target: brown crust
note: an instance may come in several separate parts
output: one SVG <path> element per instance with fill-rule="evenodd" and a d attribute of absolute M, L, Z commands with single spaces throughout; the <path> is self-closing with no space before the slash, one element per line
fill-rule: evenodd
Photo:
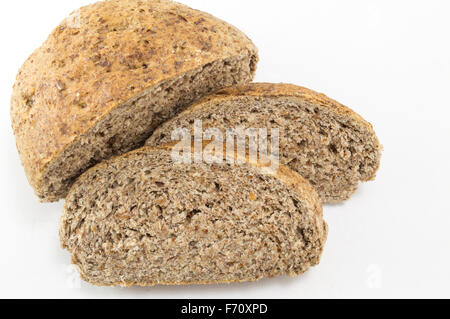
<path fill-rule="evenodd" d="M 54 30 L 44 44 L 29 57 L 18 73 L 11 100 L 11 117 L 19 153 L 28 178 L 34 189 L 39 188 L 40 179 L 47 166 L 65 149 L 119 105 L 137 96 L 146 89 L 212 62 L 232 57 L 256 54 L 257 49 L 243 33 L 226 23 L 210 15 L 171 1 L 163 0 L 111 0 L 96 3 L 77 10 Z"/>
<path fill-rule="evenodd" d="M 325 95 L 297 85 L 281 83 L 250 83 L 226 88 L 206 97 L 200 99 L 193 103 L 185 112 L 191 112 L 199 109 L 208 107 L 209 102 L 216 102 L 222 100 L 226 100 L 241 96 L 260 97 L 286 97 L 297 98 L 332 109 L 335 112 L 345 116 L 348 116 L 359 122 L 371 130 L 371 132 L 375 135 L 372 125 L 351 109 L 332 99 Z"/>
<path fill-rule="evenodd" d="M 123 282 L 119 284 L 111 285 L 108 287 L 114 287 L 119 286 L 124 288 L 137 287 L 144 287 L 167 286 L 192 286 L 215 285 L 222 285 L 237 284 L 253 282 L 257 282 L 264 279 L 272 279 L 277 276 L 271 276 L 269 277 L 263 277 L 256 279 L 246 280 L 224 281 L 210 281 L 190 283 L 191 282 L 173 282 L 155 283 L 147 282 L 149 283 L 143 282 Z M 90 281 L 90 278 L 85 277 L 83 274 L 80 274 L 81 278 L 87 282 L 95 286 L 100 287 L 105 287 L 104 283 Z M 300 276 L 301 273 L 293 275 L 294 274 L 287 274 L 291 277 Z M 327 231 L 325 233 L 324 239 L 327 235 Z"/>

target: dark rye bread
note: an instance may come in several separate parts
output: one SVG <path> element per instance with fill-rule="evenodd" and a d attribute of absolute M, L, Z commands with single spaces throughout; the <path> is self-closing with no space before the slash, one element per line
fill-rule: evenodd
<path fill-rule="evenodd" d="M 295 85 L 283 84 L 254 83 L 225 89 L 196 102 L 186 110 L 157 129 L 146 144 L 152 146 L 169 143 L 172 131 L 177 128 L 193 129 L 194 120 L 202 120 L 204 129 L 214 127 L 220 129 L 224 135 L 227 128 L 280 128 L 280 161 L 310 181 L 318 192 L 323 202 L 336 202 L 347 200 L 355 191 L 360 181 L 368 181 L 374 179 L 380 162 L 382 148 L 370 123 L 348 108 L 322 94 Z"/>
<path fill-rule="evenodd" d="M 253 79 L 258 58 L 256 47 L 243 33 L 230 25 L 210 15 L 168 0 L 112 0 L 93 4 L 77 10 L 54 30 L 44 44 L 29 57 L 18 73 L 11 101 L 11 118 L 19 153 L 29 181 L 41 201 L 55 201 L 65 196 L 71 184 L 83 171 L 97 163 L 114 155 L 121 154 L 142 145 L 156 127 L 179 112 L 189 103 L 205 94 L 230 85 L 249 82 Z"/>
<path fill-rule="evenodd" d="M 107 286 L 212 284 L 251 281 L 281 275 L 295 276 L 304 273 L 310 266 L 318 265 L 327 234 L 327 226 L 323 219 L 320 199 L 308 182 L 289 169 L 282 167 L 276 172 L 267 171 L 257 164 L 237 166 L 225 164 L 173 164 L 170 147 L 159 149 L 146 147 L 101 163 L 85 172 L 73 185 L 67 197 L 60 225 L 60 238 L 63 247 L 72 253 L 72 260 L 79 268 L 83 279 L 95 285 Z"/>

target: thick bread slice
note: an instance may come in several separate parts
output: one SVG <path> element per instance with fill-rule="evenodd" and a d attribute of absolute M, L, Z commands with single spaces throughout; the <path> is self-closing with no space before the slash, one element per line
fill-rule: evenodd
<path fill-rule="evenodd" d="M 186 110 L 157 129 L 146 144 L 152 146 L 170 142 L 173 129 L 181 128 L 193 129 L 194 120 L 202 120 L 203 129 L 214 127 L 219 129 L 225 134 L 226 128 L 259 128 L 280 128 L 280 161 L 306 178 L 316 189 L 324 202 L 337 202 L 346 200 L 356 191 L 359 181 L 368 181 L 374 179 L 380 162 L 382 148 L 371 125 L 355 112 L 322 94 L 294 85 L 282 84 L 255 83 L 221 90 L 217 93 L 199 100 Z"/>
<path fill-rule="evenodd" d="M 96 165 L 86 172 L 74 183 L 67 197 L 60 225 L 61 245 L 72 253 L 72 260 L 79 268 L 83 279 L 95 285 L 107 286 L 209 284 L 254 281 L 264 278 L 287 274 L 293 276 L 300 275 L 310 267 L 318 264 L 327 235 L 327 226 L 323 219 L 320 200 L 314 189 L 296 173 L 282 166 L 276 173 L 256 164 L 239 166 L 224 164 L 173 164 L 170 147 L 159 149 L 146 147 Z"/>
<path fill-rule="evenodd" d="M 156 127 L 180 111 L 189 103 L 205 94 L 230 85 L 249 82 L 253 78 L 258 58 L 256 47 L 243 33 L 230 25 L 210 15 L 168 0 L 110 0 L 96 3 L 77 10 L 54 30 L 44 44 L 32 54 L 19 71 L 13 91 L 11 106 L 12 123 L 21 159 L 30 183 L 42 201 L 55 201 L 64 197 L 75 178 L 89 167 L 114 155 L 121 154 L 142 145 Z"/>

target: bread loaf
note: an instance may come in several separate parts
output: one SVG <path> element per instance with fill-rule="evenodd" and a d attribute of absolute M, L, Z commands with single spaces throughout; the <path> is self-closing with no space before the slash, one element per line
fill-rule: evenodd
<path fill-rule="evenodd" d="M 71 184 L 83 171 L 97 163 L 114 155 L 121 154 L 142 145 L 156 127 L 179 112 L 189 103 L 205 94 L 230 85 L 249 82 L 253 77 L 258 59 L 256 47 L 243 33 L 226 23 L 210 15 L 168 0 L 110 0 L 96 3 L 77 10 L 54 30 L 44 44 L 29 57 L 18 73 L 11 101 L 11 118 L 19 153 L 29 181 L 41 201 L 55 201 L 65 196 Z"/>
<path fill-rule="evenodd" d="M 84 173 L 72 187 L 67 197 L 60 225 L 60 237 L 62 246 L 71 252 L 73 263 L 79 266 L 82 278 L 92 284 L 103 286 L 139 286 L 225 283 L 251 281 L 281 275 L 299 276 L 310 267 L 318 264 L 327 235 L 327 226 L 322 217 L 322 209 L 318 196 L 309 183 L 294 172 L 282 166 L 278 171 L 270 171 L 247 158 L 247 165 L 211 164 L 202 163 L 187 165 L 173 163 L 170 146 L 160 149 L 146 147 L 101 163 Z"/>
<path fill-rule="evenodd" d="M 225 130 L 229 128 L 257 128 L 280 129 L 280 161 L 307 179 L 316 189 L 324 202 L 339 202 L 347 199 L 356 191 L 359 181 L 368 181 L 374 179 L 379 166 L 382 148 L 371 125 L 355 112 L 326 96 L 298 86 L 285 84 L 252 83 L 225 89 L 202 99 L 196 102 L 186 110 L 157 129 L 148 141 L 146 145 L 155 146 L 171 142 L 172 133 L 175 129 L 182 128 L 193 129 L 194 120 L 201 120 L 204 131 L 208 128 L 219 128 L 225 137 Z"/>

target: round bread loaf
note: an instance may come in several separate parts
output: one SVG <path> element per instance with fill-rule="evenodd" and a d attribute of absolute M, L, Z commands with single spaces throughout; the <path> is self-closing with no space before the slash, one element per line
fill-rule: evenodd
<path fill-rule="evenodd" d="M 11 117 L 18 150 L 30 184 L 42 201 L 55 201 L 65 196 L 71 184 L 83 171 L 97 163 L 114 155 L 121 154 L 142 145 L 156 127 L 179 112 L 189 103 L 205 94 L 230 85 L 249 82 L 253 79 L 258 58 L 256 47 L 243 33 L 230 25 L 210 15 L 168 0 L 110 0 L 96 3 L 77 10 L 54 30 L 44 44 L 29 57 L 18 73 L 11 101 Z"/>
<path fill-rule="evenodd" d="M 327 226 L 322 217 L 322 210 L 319 197 L 309 183 L 288 168 L 281 166 L 276 172 L 247 159 L 246 165 L 214 164 L 175 164 L 172 158 L 170 146 L 160 149 L 146 147 L 101 163 L 85 172 L 73 185 L 67 197 L 60 225 L 61 246 L 71 252 L 73 263 L 79 266 L 82 278 L 92 284 L 106 286 L 209 284 L 251 281 L 281 275 L 298 276 L 319 262 L 327 234 Z"/>
<path fill-rule="evenodd" d="M 214 128 L 220 129 L 225 138 L 226 129 L 245 128 L 267 128 L 269 132 L 274 128 L 280 129 L 280 162 L 288 166 L 308 180 L 315 187 L 323 202 L 336 202 L 347 200 L 357 189 L 359 182 L 373 180 L 380 165 L 382 148 L 371 125 L 355 112 L 326 96 L 298 86 L 286 84 L 252 83 L 225 89 L 199 100 L 186 110 L 157 129 L 147 142 L 148 146 L 155 146 L 171 142 L 172 132 L 176 129 L 187 129 L 193 131 L 194 120 L 202 121 L 203 129 Z"/>

